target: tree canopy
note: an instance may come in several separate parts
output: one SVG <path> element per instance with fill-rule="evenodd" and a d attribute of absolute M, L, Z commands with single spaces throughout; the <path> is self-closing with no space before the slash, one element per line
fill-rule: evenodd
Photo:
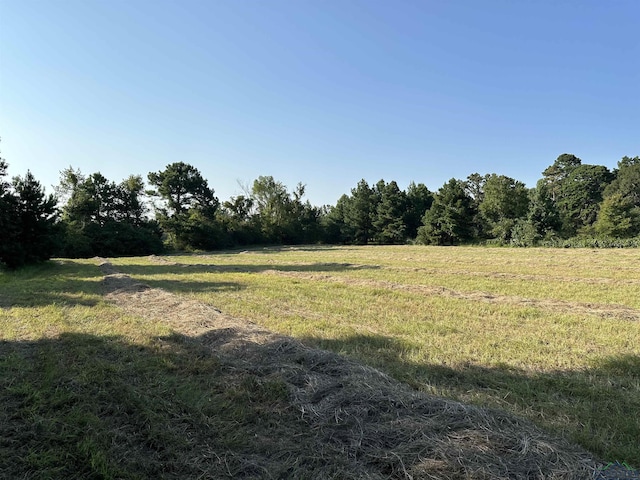
<path fill-rule="evenodd" d="M 257 244 L 339 243 L 344 244 L 399 244 L 409 242 L 440 245 L 480 242 L 527 246 L 578 236 L 629 238 L 640 236 L 640 157 L 623 157 L 612 172 L 606 166 L 585 164 L 576 155 L 564 153 L 544 170 L 535 188 L 528 189 L 522 182 L 504 175 L 472 173 L 464 180 L 452 178 L 434 194 L 422 183 L 411 182 L 403 191 L 396 181 L 381 180 L 371 185 L 363 178 L 333 205 L 314 206 L 304 198 L 306 187 L 301 182 L 292 190 L 271 176 L 259 176 L 244 193 L 221 203 L 199 170 L 186 162 L 175 162 L 156 172 L 148 172 L 146 185 L 141 175 L 132 174 L 118 183 L 97 172 L 86 175 L 74 167 L 63 168 L 55 196 L 47 194 L 31 172 L 8 181 L 8 163 L 0 158 L 0 263 L 12 268 L 46 259 L 52 256 L 136 255 L 160 252 L 164 249 L 210 249 Z"/>
<path fill-rule="evenodd" d="M 55 251 L 57 239 L 55 222 L 57 214 L 56 199 L 53 195 L 46 195 L 42 186 L 29 171 L 22 177 L 15 177 L 10 185 L 5 179 L 8 165 L 4 160 L 0 159 L 0 262 L 11 268 L 16 268 L 26 264 L 35 263 L 50 258 Z"/>
<path fill-rule="evenodd" d="M 418 241 L 425 244 L 444 245 L 453 245 L 472 240 L 472 223 L 475 212 L 472 198 L 465 191 L 464 182 L 452 178 L 449 182 L 444 184 L 438 191 L 431 207 L 425 214 L 423 218 L 423 225 L 418 232 Z"/>

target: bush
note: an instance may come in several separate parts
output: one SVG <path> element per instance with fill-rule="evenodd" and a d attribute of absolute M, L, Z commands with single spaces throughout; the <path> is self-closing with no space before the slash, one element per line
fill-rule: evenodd
<path fill-rule="evenodd" d="M 64 223 L 63 240 L 58 255 L 68 258 L 87 258 L 95 256 L 129 256 L 155 254 L 163 252 L 162 235 L 156 222 L 148 221 L 136 226 L 127 222 L 107 221 L 103 226 L 96 223 L 91 223 L 83 227 L 74 224 Z"/>
<path fill-rule="evenodd" d="M 565 248 L 640 248 L 640 237 L 628 238 L 603 237 L 575 237 L 563 240 L 564 239 L 557 239 L 545 241 L 541 245 L 546 247 Z"/>
<path fill-rule="evenodd" d="M 536 246 L 540 240 L 540 236 L 535 227 L 532 223 L 525 221 L 519 220 L 514 226 L 511 232 L 511 236 L 510 245 L 516 247 L 529 247 Z"/>

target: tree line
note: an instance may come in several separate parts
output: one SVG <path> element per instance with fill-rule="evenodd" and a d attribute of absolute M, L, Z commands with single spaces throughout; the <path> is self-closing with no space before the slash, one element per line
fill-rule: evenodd
<path fill-rule="evenodd" d="M 163 170 L 148 173 L 146 181 L 139 175 L 132 175 L 118 184 L 97 172 L 87 175 L 71 167 L 63 170 L 55 195 L 48 195 L 31 173 L 7 181 L 7 162 L 0 158 L 0 262 L 11 268 L 57 256 L 73 257 L 141 255 L 171 250 L 206 250 L 264 244 L 400 244 L 410 242 L 432 245 L 450 245 L 480 243 L 519 246 L 553 245 L 570 238 L 631 239 L 640 236 L 640 157 L 623 157 L 612 172 L 605 166 L 585 164 L 573 154 L 562 154 L 545 170 L 534 188 L 527 188 L 524 183 L 503 175 L 473 173 L 464 180 L 452 178 L 434 193 L 423 184 L 411 183 L 405 191 L 394 181 L 381 180 L 371 186 L 363 179 L 334 205 L 314 206 L 304 199 L 305 185 L 299 184 L 292 191 L 271 176 L 260 176 L 241 194 L 221 203 L 198 169 L 184 162 L 171 163 Z"/>

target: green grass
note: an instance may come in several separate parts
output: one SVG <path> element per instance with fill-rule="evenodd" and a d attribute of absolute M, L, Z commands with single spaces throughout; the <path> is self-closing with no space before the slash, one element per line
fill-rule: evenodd
<path fill-rule="evenodd" d="M 99 280 L 103 277 L 97 267 L 88 261 L 65 262 L 11 273 L 0 273 L 0 377 L 0 478 L 77 479 L 214 478 L 258 475 L 262 467 L 241 461 L 242 454 L 257 455 L 278 448 L 278 442 L 265 442 L 265 431 L 285 439 L 291 437 L 290 427 L 303 429 L 295 412 L 291 411 L 286 390 L 280 381 L 260 378 L 250 372 L 227 368 L 193 339 L 175 334 L 164 324 L 126 315 L 102 299 Z M 271 474 L 283 474 L 272 467 Z"/>
<path fill-rule="evenodd" d="M 507 410 L 528 418 L 548 430 L 566 436 L 602 458 L 640 466 L 640 406 L 640 321 L 627 318 L 640 315 L 640 250 L 578 250 L 403 247 L 312 247 L 164 257 L 177 265 L 156 263 L 146 259 L 118 259 L 120 269 L 152 285 L 209 303 L 234 316 L 241 317 L 321 347 L 344 353 L 377 367 L 423 391 L 481 405 Z"/>
<path fill-rule="evenodd" d="M 299 338 L 308 344 L 344 353 L 376 367 L 422 391 L 515 413 L 578 443 L 605 461 L 619 461 L 640 467 L 640 322 L 628 319 L 640 313 L 640 250 L 570 250 L 407 247 L 340 247 L 275 248 L 196 255 L 112 259 L 118 269 L 150 285 L 217 307 L 226 313 Z M 0 273 L 0 478 L 179 478 L 260 477 L 287 478 L 300 457 L 309 458 L 312 433 L 289 402 L 287 390 L 278 378 L 262 378 L 249 369 L 230 368 L 195 339 L 174 332 L 168 322 L 128 314 L 104 300 L 100 271 L 93 260 L 64 260 L 15 272 Z M 275 457 L 280 460 L 265 466 L 263 459 Z"/>

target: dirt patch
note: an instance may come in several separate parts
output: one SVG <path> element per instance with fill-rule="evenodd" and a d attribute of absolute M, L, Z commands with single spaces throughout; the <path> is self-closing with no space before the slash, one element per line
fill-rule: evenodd
<path fill-rule="evenodd" d="M 602 304 L 571 302 L 546 299 L 542 300 L 515 296 L 497 295 L 485 292 L 463 292 L 439 286 L 435 286 L 400 284 L 391 282 L 338 277 L 299 272 L 286 272 L 274 270 L 266 270 L 263 274 L 282 276 L 313 281 L 321 281 L 339 283 L 350 285 L 373 287 L 392 290 L 401 290 L 428 296 L 443 296 L 465 300 L 480 301 L 488 303 L 535 307 L 560 312 L 567 313 L 599 316 L 605 318 L 616 318 L 636 321 L 640 320 L 640 312 L 636 309 L 622 305 Z"/>
<path fill-rule="evenodd" d="M 560 439 L 550 437 L 528 422 L 500 412 L 482 409 L 416 392 L 378 371 L 329 352 L 309 348 L 297 341 L 224 314 L 210 306 L 157 289 L 153 289 L 117 272 L 108 262 L 100 260 L 100 267 L 106 275 L 103 283 L 106 298 L 126 311 L 145 318 L 165 321 L 178 332 L 203 345 L 230 368 L 252 373 L 266 379 L 279 379 L 286 384 L 292 406 L 308 426 L 308 431 L 291 438 L 291 452 L 305 452 L 291 464 L 290 478 L 327 478 L 327 470 L 318 470 L 318 458 L 327 466 L 341 464 L 340 473 L 333 470 L 329 478 L 408 479 L 586 479 L 593 477 L 599 464 L 590 455 Z M 280 461 L 265 454 L 259 458 L 253 455 L 245 461 L 264 465 Z M 306 442 L 302 450 L 299 442 Z"/>

